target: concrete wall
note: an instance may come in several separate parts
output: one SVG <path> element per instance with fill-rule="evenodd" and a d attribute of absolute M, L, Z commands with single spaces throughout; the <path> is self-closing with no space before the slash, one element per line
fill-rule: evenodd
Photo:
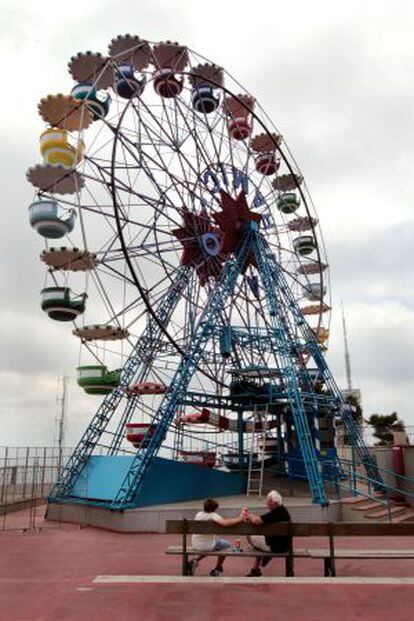
<path fill-rule="evenodd" d="M 371 454 L 375 457 L 378 467 L 380 468 L 379 472 L 385 484 L 393 487 L 397 487 L 395 476 L 384 472 L 381 469 L 388 470 L 393 470 L 393 466 L 392 447 L 374 447 L 370 448 Z"/>
<path fill-rule="evenodd" d="M 405 446 L 404 449 L 405 477 L 412 479 L 412 482 L 404 482 L 400 485 L 404 490 L 406 492 L 412 495 L 412 498 L 406 497 L 407 502 L 412 506 L 414 506 L 414 446 Z"/>
<path fill-rule="evenodd" d="M 414 507 L 414 446 L 407 446 L 404 447 L 405 478 L 412 479 L 411 483 L 390 474 L 385 474 L 380 469 L 380 473 L 385 483 L 391 486 L 396 487 L 411 495 L 413 497 L 406 497 L 407 503 Z M 378 466 L 381 468 L 393 470 L 393 466 L 392 447 L 373 447 L 369 451 L 375 456 Z"/>

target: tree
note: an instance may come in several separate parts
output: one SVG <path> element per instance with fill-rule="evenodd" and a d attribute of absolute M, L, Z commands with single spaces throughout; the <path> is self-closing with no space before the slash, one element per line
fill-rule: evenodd
<path fill-rule="evenodd" d="M 388 446 L 393 444 L 393 431 L 405 431 L 405 425 L 403 421 L 399 419 L 397 412 L 393 412 L 387 415 L 376 414 L 372 414 L 367 422 L 375 429 L 373 435 L 379 441 L 374 445 L 379 446 Z"/>
<path fill-rule="evenodd" d="M 349 393 L 345 396 L 344 400 L 345 404 L 350 405 L 352 410 L 352 416 L 356 425 L 360 427 L 363 423 L 363 412 L 360 400 L 356 394 Z M 341 419 L 337 419 L 335 424 L 337 428 L 342 428 L 341 438 L 341 442 L 345 445 L 350 445 L 351 441 L 349 436 L 344 427 L 344 423 Z"/>
<path fill-rule="evenodd" d="M 353 394 L 349 394 L 345 399 L 345 403 L 352 406 L 354 420 L 357 425 L 361 425 L 363 422 L 363 412 L 362 407 L 360 401 L 357 396 Z"/>

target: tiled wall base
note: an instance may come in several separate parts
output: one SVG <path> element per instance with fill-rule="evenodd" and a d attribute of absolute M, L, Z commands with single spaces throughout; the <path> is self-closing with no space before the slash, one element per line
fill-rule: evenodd
<path fill-rule="evenodd" d="M 64 504 L 52 503 L 48 505 L 46 518 L 50 520 L 90 526 L 122 532 L 154 532 L 161 533 L 165 532 L 165 524 L 166 520 L 193 519 L 196 512 L 200 507 L 200 502 L 196 500 L 193 508 L 165 507 L 150 507 L 139 509 L 126 510 L 122 512 L 113 512 L 105 508 L 74 504 Z M 337 522 L 342 520 L 341 503 L 335 501 L 325 508 L 312 504 L 306 499 L 302 506 L 296 498 L 294 506 L 289 506 L 289 499 L 285 501 L 294 522 Z M 234 516 L 236 512 L 234 508 L 227 508 L 220 507 L 220 514 L 224 517 Z M 261 513 L 265 512 L 264 501 L 254 506 L 250 505 L 250 510 L 255 513 Z"/>

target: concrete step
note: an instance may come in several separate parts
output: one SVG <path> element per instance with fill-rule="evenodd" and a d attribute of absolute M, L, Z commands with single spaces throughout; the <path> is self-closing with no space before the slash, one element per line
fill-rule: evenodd
<path fill-rule="evenodd" d="M 365 514 L 364 513 L 364 517 L 375 519 L 383 519 L 381 518 L 387 519 L 390 513 L 392 517 L 402 514 L 406 511 L 406 507 L 399 507 L 391 506 L 389 510 L 386 506 L 374 511 L 372 511 Z"/>
<path fill-rule="evenodd" d="M 368 499 L 364 496 L 349 496 L 351 497 L 342 498 L 341 501 L 343 504 L 350 505 L 355 505 L 363 503 L 368 501 Z"/>
<path fill-rule="evenodd" d="M 370 500 L 362 503 L 358 503 L 354 506 L 352 506 L 352 510 L 355 511 L 365 511 L 373 509 L 378 509 L 382 508 L 382 504 L 376 501 Z"/>
<path fill-rule="evenodd" d="M 405 508 L 405 512 L 399 515 L 392 519 L 393 523 L 402 523 L 407 521 L 412 522 L 414 522 L 414 511 L 413 509 Z"/>

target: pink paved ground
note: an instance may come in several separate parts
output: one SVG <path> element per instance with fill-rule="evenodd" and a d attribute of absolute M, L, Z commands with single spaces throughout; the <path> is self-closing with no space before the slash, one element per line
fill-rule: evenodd
<path fill-rule="evenodd" d="M 211 621 L 263 621 L 273 619 L 288 621 L 371 621 L 411 621 L 414 613 L 414 585 L 277 584 L 249 585 L 215 584 L 211 585 L 171 584 L 96 584 L 91 581 L 98 575 L 178 575 L 181 571 L 179 557 L 165 557 L 166 546 L 179 542 L 178 537 L 162 535 L 132 535 L 106 532 L 91 528 L 81 529 L 66 526 L 62 528 L 50 528 L 39 533 L 0 532 L 0 621 L 42 621 L 51 619 L 85 621 L 125 621 L 141 619 L 148 621 Z M 353 561 L 338 561 L 338 575 L 343 576 L 414 576 L 414 561 Z M 363 542 L 364 547 L 414 549 L 414 538 L 399 539 L 367 540 Z M 304 559 L 296 562 L 296 576 L 322 576 L 322 562 Z M 233 559 L 227 563 L 226 575 L 244 576 L 247 568 L 247 560 Z M 314 538 L 295 542 L 298 547 L 325 547 L 326 541 Z M 283 575 L 283 563 L 274 561 L 265 569 L 268 576 Z M 338 540 L 338 547 L 354 548 L 360 546 L 361 540 Z M 214 561 L 207 559 L 200 567 L 199 574 L 206 576 Z M 16 525 L 24 522 L 22 513 L 12 518 Z"/>

